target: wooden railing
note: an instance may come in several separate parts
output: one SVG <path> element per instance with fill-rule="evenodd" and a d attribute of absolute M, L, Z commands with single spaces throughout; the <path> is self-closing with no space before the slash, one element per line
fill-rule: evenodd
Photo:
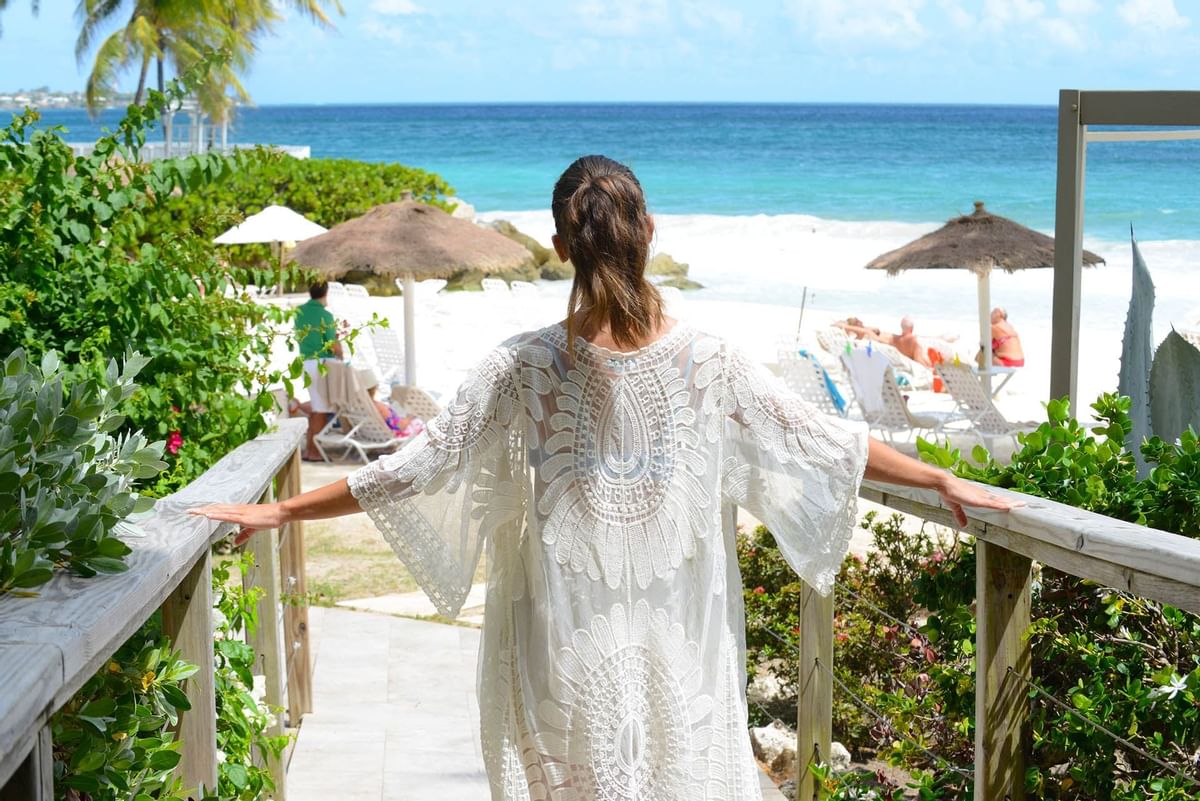
<path fill-rule="evenodd" d="M 304 434 L 304 421 L 283 420 L 278 429 L 234 450 L 182 491 L 159 501 L 152 512 L 122 524 L 125 542 L 132 547 L 128 572 L 83 579 L 60 573 L 32 598 L 0 597 L 0 800 L 53 798 L 50 719 L 146 620 L 161 607 L 164 629 L 183 659 L 201 668 L 183 685 L 192 708 L 180 716 L 177 734 L 183 755 L 178 770 L 188 791 L 216 786 L 217 766 L 211 567 L 211 544 L 229 533 L 231 527 L 187 514 L 189 508 L 208 502 L 246 503 L 265 497 L 287 498 L 301 491 L 299 446 Z M 258 567 L 246 580 L 265 589 L 259 605 L 259 627 L 253 644 L 259 657 L 255 672 L 266 675 L 266 702 L 287 710 L 287 723 L 294 728 L 311 705 L 303 530 L 297 523 L 281 531 L 262 532 L 250 541 Z M 269 765 L 278 786 L 274 799 L 285 799 L 285 758 Z M 283 732 L 284 721 L 279 719 L 274 733 Z"/>
<path fill-rule="evenodd" d="M 992 490 L 1022 499 L 1027 505 L 1006 513 L 973 510 L 964 532 L 977 538 L 976 612 L 976 734 L 974 760 L 974 797 L 979 801 L 1016 801 L 1024 798 L 1024 747 L 1030 713 L 1031 645 L 1023 636 L 1030 624 L 1033 560 L 1063 572 L 1200 614 L 1200 541 L 1102 516 L 1048 500 Z M 833 599 L 805 588 L 802 599 L 799 652 L 800 670 L 798 713 L 798 801 L 816 799 L 817 789 L 809 765 L 829 762 L 832 734 Z M 859 494 L 864 498 L 938 524 L 959 528 L 934 492 L 866 482 Z"/>

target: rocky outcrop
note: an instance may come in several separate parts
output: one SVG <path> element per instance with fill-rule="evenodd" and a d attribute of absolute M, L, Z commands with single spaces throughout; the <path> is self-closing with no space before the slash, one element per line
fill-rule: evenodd
<path fill-rule="evenodd" d="M 777 720 L 767 726 L 751 728 L 750 735 L 754 755 L 761 762 L 775 775 L 794 775 L 796 768 L 796 734 Z"/>
<path fill-rule="evenodd" d="M 539 277 L 545 280 L 567 280 L 574 278 L 574 269 L 570 262 L 561 261 L 553 249 L 546 247 L 532 237 L 522 232 L 507 220 L 500 220 L 490 224 L 494 230 L 513 241 L 519 243 L 530 251 L 534 263 L 538 268 Z M 688 265 L 677 261 L 668 254 L 658 253 L 651 259 L 646 271 L 656 285 L 674 287 L 684 290 L 700 289 L 702 285 L 688 278 Z"/>

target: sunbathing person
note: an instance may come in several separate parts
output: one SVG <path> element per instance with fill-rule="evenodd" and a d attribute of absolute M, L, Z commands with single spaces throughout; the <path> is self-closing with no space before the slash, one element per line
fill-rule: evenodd
<path fill-rule="evenodd" d="M 1006 367 L 1024 367 L 1024 354 L 1019 335 L 1008 320 L 1006 309 L 998 306 L 991 311 L 991 345 L 993 353 L 993 362 Z"/>
<path fill-rule="evenodd" d="M 911 317 L 905 316 L 900 322 L 900 334 L 881 334 L 880 329 L 873 329 L 860 325 L 854 325 L 849 321 L 857 318 L 851 318 L 844 322 L 839 321 L 834 325 L 862 339 L 869 339 L 893 346 L 906 357 L 926 367 L 933 366 L 926 351 L 914 333 L 914 324 Z"/>

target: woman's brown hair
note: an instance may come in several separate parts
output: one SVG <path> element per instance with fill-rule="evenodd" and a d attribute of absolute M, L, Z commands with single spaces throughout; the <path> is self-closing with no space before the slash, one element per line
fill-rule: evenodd
<path fill-rule="evenodd" d="M 635 347 L 647 341 L 664 320 L 663 302 L 659 293 L 645 278 L 652 229 L 641 185 L 628 167 L 604 156 L 592 155 L 577 159 L 562 173 L 553 190 L 552 209 L 558 237 L 576 271 L 569 298 L 567 320 L 568 348 L 573 355 L 575 335 L 580 332 L 597 333 L 607 324 L 613 341 L 623 347 Z"/>

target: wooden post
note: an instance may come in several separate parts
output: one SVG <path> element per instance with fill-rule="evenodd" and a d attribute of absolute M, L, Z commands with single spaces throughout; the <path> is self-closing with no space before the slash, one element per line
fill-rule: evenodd
<path fill-rule="evenodd" d="M 1031 648 L 1024 635 L 1030 625 L 1032 564 L 1029 558 L 982 540 L 976 540 L 977 578 L 975 794 L 976 801 L 1020 801 L 1024 800 L 1024 761 L 1029 715 L 1029 703 L 1026 686 L 1018 677 L 1031 678 Z"/>
<path fill-rule="evenodd" d="M 304 714 L 312 710 L 311 659 L 309 641 L 303 524 L 297 521 L 286 525 L 279 549 L 279 561 L 282 574 L 282 591 L 284 598 L 284 647 L 287 670 L 287 693 L 289 726 L 297 727 Z M 301 461 L 298 449 L 279 475 L 279 498 L 283 500 L 301 493 L 300 479 Z"/>
<path fill-rule="evenodd" d="M 834 600 L 832 594 L 823 597 L 805 583 L 801 595 L 799 658 L 800 668 L 797 717 L 797 801 L 810 801 L 817 798 L 819 788 L 809 769 L 810 764 L 829 763 L 832 738 L 832 681 L 828 671 L 833 667 L 833 636 Z"/>
<path fill-rule="evenodd" d="M 53 787 L 53 759 L 50 726 L 46 725 L 41 728 L 35 738 L 29 753 L 21 764 L 7 782 L 0 786 L 0 801 L 50 801 L 54 798 Z"/>
<path fill-rule="evenodd" d="M 1061 90 L 1059 101 L 1055 242 L 1052 320 L 1050 399 L 1067 397 L 1071 399 L 1072 411 L 1076 413 L 1081 284 L 1082 272 L 1082 235 L 1085 179 L 1086 127 L 1081 122 L 1081 93 L 1076 90 Z"/>
<path fill-rule="evenodd" d="M 281 611 L 280 576 L 278 557 L 279 531 L 273 529 L 257 532 L 248 542 L 247 548 L 254 558 L 254 569 L 252 575 L 246 577 L 248 585 L 263 589 L 257 604 L 258 624 L 250 644 L 254 648 L 256 672 L 265 676 L 265 701 L 272 709 L 276 719 L 266 733 L 270 736 L 278 736 L 284 733 L 283 715 L 286 702 L 286 672 L 283 645 L 283 623 Z M 286 801 L 286 771 L 282 758 L 268 757 L 268 767 L 275 785 L 275 790 L 272 796 L 276 801 Z M 274 489 L 269 487 L 263 498 L 264 503 L 274 500 Z"/>
<path fill-rule="evenodd" d="M 177 736 L 182 743 L 182 759 L 177 770 L 184 781 L 185 791 L 200 795 L 199 789 L 214 790 L 217 781 L 216 712 L 214 684 L 214 665 L 212 613 L 213 604 L 210 550 L 205 548 L 197 563 L 162 605 L 164 632 L 185 661 L 199 666 L 198 672 L 184 682 L 184 688 L 192 709 L 180 714 Z"/>

